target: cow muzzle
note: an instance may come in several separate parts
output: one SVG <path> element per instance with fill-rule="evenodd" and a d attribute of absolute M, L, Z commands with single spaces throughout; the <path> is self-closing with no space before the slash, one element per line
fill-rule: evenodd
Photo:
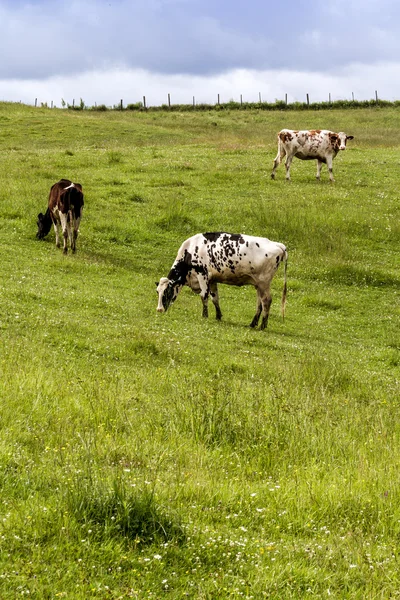
<path fill-rule="evenodd" d="M 162 313 L 166 312 L 165 311 L 164 307 L 157 307 L 157 312 Z"/>

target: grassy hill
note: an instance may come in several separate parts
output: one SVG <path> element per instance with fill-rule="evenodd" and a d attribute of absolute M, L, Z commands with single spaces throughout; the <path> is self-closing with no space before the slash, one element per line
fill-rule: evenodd
<path fill-rule="evenodd" d="M 69 598 L 304 598 L 396 598 L 400 591 L 397 542 L 400 534 L 400 393 L 400 207 L 398 185 L 400 173 L 400 116 L 397 108 L 323 111 L 96 112 L 36 108 L 0 103 L 0 396 L 2 400 L 0 450 L 0 598 Z M 166 315 L 156 314 L 155 282 L 168 273 L 182 240 L 198 232 L 221 230 L 261 235 L 288 245 L 288 303 L 284 323 L 279 310 L 283 271 L 276 273 L 268 330 L 249 330 L 257 299 L 254 289 L 219 286 L 223 321 L 216 322 L 212 305 L 208 321 L 201 317 L 201 300 L 186 288 Z M 272 182 L 270 174 L 276 151 L 276 132 L 283 127 L 341 129 L 356 137 L 334 161 L 335 184 L 331 185 L 325 168 L 318 184 L 315 162 L 293 160 L 291 183 L 285 183 L 283 164 Z M 53 231 L 42 243 L 35 239 L 37 214 L 46 208 L 49 189 L 62 176 L 83 184 L 85 205 L 75 256 L 55 248 Z"/>

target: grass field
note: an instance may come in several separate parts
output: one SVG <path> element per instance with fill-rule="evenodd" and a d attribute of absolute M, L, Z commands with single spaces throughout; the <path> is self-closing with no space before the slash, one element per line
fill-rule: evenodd
<path fill-rule="evenodd" d="M 400 598 L 400 333 L 400 112 L 394 108 L 338 111 L 172 113 L 65 111 L 2 103 L 0 107 L 0 375 L 1 379 L 0 496 L 0 598 L 76 599 L 159 598 L 381 599 Z M 276 274 L 268 330 L 250 330 L 257 297 L 253 288 L 219 287 L 223 321 L 201 318 L 201 300 L 186 288 L 166 315 L 158 315 L 155 282 L 168 273 L 182 240 L 198 232 L 222 230 L 264 236 L 288 245 L 288 302 L 284 322 L 279 310 L 283 271 Z M 272 182 L 270 174 L 276 151 L 276 132 L 283 127 L 341 129 L 356 137 L 334 161 L 335 184 L 330 185 L 326 167 L 317 183 L 315 162 L 293 160 L 290 183 L 285 183 L 283 164 Z M 46 208 L 49 187 L 63 176 L 83 184 L 85 205 L 75 256 L 55 248 L 53 231 L 44 241 L 35 240 L 37 214 Z"/>

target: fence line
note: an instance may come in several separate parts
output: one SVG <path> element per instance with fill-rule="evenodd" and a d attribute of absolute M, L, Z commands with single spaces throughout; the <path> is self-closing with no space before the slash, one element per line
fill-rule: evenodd
<path fill-rule="evenodd" d="M 142 102 L 138 102 L 133 104 L 125 104 L 122 98 L 118 104 L 108 108 L 105 104 L 99 105 L 95 102 L 93 107 L 86 106 L 81 98 L 79 104 L 75 104 L 75 99 L 72 100 L 72 105 L 67 104 L 62 98 L 61 103 L 63 108 L 81 109 L 92 108 L 99 110 L 117 109 L 121 110 L 128 109 L 142 109 L 146 110 L 151 107 L 147 104 L 146 95 L 143 95 Z M 375 100 L 356 100 L 354 96 L 354 92 L 351 92 L 351 100 L 340 99 L 333 101 L 329 91 L 328 101 L 319 101 L 312 104 L 309 93 L 306 93 L 305 102 L 295 100 L 291 105 L 303 105 L 309 107 L 313 105 L 325 104 L 332 105 L 340 103 L 357 104 L 355 103 L 368 104 L 374 102 L 377 104 L 382 103 L 394 104 L 400 101 L 387 101 L 379 99 L 377 90 L 375 90 Z M 193 108 L 206 106 L 212 108 L 216 106 L 227 105 L 252 105 L 256 106 L 257 102 L 250 101 L 244 102 L 242 93 L 240 96 L 240 101 L 229 100 L 228 102 L 221 102 L 221 96 L 218 92 L 215 104 L 203 103 L 197 104 L 194 95 L 192 98 L 192 104 Z M 283 101 L 277 100 L 273 103 L 263 102 L 261 92 L 258 93 L 258 105 L 275 106 L 283 104 L 287 107 L 290 107 L 287 92 Z M 150 108 L 161 109 L 167 107 L 170 109 L 177 105 L 178 107 L 191 106 L 188 104 L 180 103 L 173 105 L 170 92 L 167 95 L 167 104 L 155 105 Z M 41 107 L 49 108 L 47 102 L 42 102 Z M 34 107 L 38 107 L 38 98 L 35 98 Z M 52 99 L 50 108 L 57 108 Z"/>

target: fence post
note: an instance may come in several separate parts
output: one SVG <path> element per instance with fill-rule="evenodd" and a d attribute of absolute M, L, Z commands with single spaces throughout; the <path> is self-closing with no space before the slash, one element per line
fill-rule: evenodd
<path fill-rule="evenodd" d="M 35 107 L 37 107 L 37 98 L 35 98 Z"/>
<path fill-rule="evenodd" d="M 307 105 L 309 105 L 309 95 L 307 92 L 306 96 L 307 100 Z"/>
<path fill-rule="evenodd" d="M 352 92 L 352 100 L 354 103 L 354 92 Z"/>
<path fill-rule="evenodd" d="M 375 91 L 376 103 L 378 103 L 378 95 L 377 91 Z"/>
<path fill-rule="evenodd" d="M 146 99 L 144 95 L 143 97 L 143 106 L 145 110 L 146 108 Z"/>
<path fill-rule="evenodd" d="M 53 108 L 53 99 L 51 102 L 51 108 Z"/>
<path fill-rule="evenodd" d="M 261 92 L 259 92 L 259 102 L 261 105 Z"/>
<path fill-rule="evenodd" d="M 121 99 L 120 102 L 120 109 L 122 112 L 123 108 L 123 99 Z"/>
<path fill-rule="evenodd" d="M 75 101 L 73 98 L 72 106 L 74 109 Z"/>
<path fill-rule="evenodd" d="M 220 102 L 220 94 L 218 94 L 218 98 L 217 103 L 219 106 Z"/>
<path fill-rule="evenodd" d="M 170 93 L 168 93 L 168 106 L 170 107 L 171 106 L 170 99 Z"/>
<path fill-rule="evenodd" d="M 243 102 L 242 99 L 242 94 L 240 94 L 240 102 L 241 106 Z"/>
<path fill-rule="evenodd" d="M 331 104 L 331 93 L 329 93 L 329 104 Z"/>
<path fill-rule="evenodd" d="M 195 108 L 195 96 L 193 96 L 193 108 Z"/>
<path fill-rule="evenodd" d="M 287 93 L 285 93 L 285 105 L 287 105 Z"/>

